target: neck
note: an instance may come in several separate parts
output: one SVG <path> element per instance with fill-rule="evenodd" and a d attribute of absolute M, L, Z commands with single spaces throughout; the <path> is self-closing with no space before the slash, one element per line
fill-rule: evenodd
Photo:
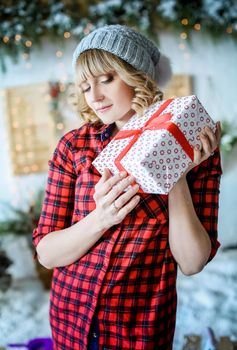
<path fill-rule="evenodd" d="M 113 134 L 114 137 L 120 129 L 125 125 L 134 114 L 135 113 L 134 110 L 129 110 L 121 119 L 115 122 L 115 126 L 112 134 Z"/>

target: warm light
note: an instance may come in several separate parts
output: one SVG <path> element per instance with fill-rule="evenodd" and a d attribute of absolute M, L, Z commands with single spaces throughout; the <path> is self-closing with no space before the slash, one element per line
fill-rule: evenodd
<path fill-rule="evenodd" d="M 230 34 L 232 33 L 232 28 L 231 27 L 227 27 L 226 30 L 227 33 Z"/>
<path fill-rule="evenodd" d="M 28 40 L 25 42 L 25 46 L 30 47 L 32 46 L 32 42 L 29 40 Z"/>
<path fill-rule="evenodd" d="M 15 148 L 17 152 L 18 152 L 22 150 L 22 145 L 20 144 L 16 144 Z"/>
<path fill-rule="evenodd" d="M 83 31 L 85 35 L 89 34 L 93 26 L 91 23 L 88 23 L 84 30 Z"/>
<path fill-rule="evenodd" d="M 69 32 L 64 32 L 64 37 L 67 39 L 71 37 L 71 33 Z"/>
<path fill-rule="evenodd" d="M 16 129 L 19 127 L 19 123 L 17 122 L 13 122 L 12 125 L 13 128 Z"/>
<path fill-rule="evenodd" d="M 39 168 L 37 164 L 35 164 L 31 166 L 31 170 L 34 171 L 38 171 Z"/>
<path fill-rule="evenodd" d="M 180 38 L 185 40 L 186 38 L 187 40 L 187 33 L 186 32 L 182 32 L 180 35 Z"/>
<path fill-rule="evenodd" d="M 189 22 L 187 18 L 183 18 L 181 21 L 182 24 L 184 25 L 188 25 Z"/>
<path fill-rule="evenodd" d="M 194 25 L 194 29 L 198 31 L 201 30 L 201 25 L 198 23 L 197 23 Z"/>
<path fill-rule="evenodd" d="M 21 35 L 20 34 L 16 34 L 15 36 L 15 40 L 18 41 L 22 40 L 21 39 Z"/>
<path fill-rule="evenodd" d="M 58 128 L 56 129 L 62 130 L 64 128 L 64 124 L 62 123 L 57 123 L 56 127 Z"/>
<path fill-rule="evenodd" d="M 58 50 L 56 53 L 56 55 L 58 58 L 62 57 L 63 53 L 62 51 Z"/>
<path fill-rule="evenodd" d="M 179 49 L 184 50 L 185 48 L 185 44 L 181 43 L 180 45 L 179 43 Z"/>
<path fill-rule="evenodd" d="M 3 42 L 6 43 L 9 41 L 9 37 L 8 36 L 4 36 L 3 38 Z"/>

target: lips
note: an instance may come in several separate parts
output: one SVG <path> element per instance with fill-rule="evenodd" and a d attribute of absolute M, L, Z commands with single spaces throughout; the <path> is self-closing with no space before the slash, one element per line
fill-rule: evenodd
<path fill-rule="evenodd" d="M 98 112 L 104 112 L 108 110 L 112 105 L 109 105 L 101 107 L 95 110 Z"/>

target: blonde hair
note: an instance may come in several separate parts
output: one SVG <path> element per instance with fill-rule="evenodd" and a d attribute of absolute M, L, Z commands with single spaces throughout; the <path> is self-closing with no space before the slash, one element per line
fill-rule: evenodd
<path fill-rule="evenodd" d="M 163 99 L 163 94 L 159 89 L 156 82 L 143 72 L 138 71 L 129 64 L 111 53 L 98 49 L 90 49 L 81 54 L 78 59 L 76 69 L 76 87 L 78 103 L 77 105 L 77 109 L 81 117 L 86 121 L 97 123 L 100 120 L 91 108 L 87 104 L 85 100 L 84 95 L 80 86 L 81 83 L 90 77 L 115 71 L 125 83 L 134 88 L 134 95 L 131 107 L 138 115 L 142 115 L 143 111 L 153 103 Z"/>

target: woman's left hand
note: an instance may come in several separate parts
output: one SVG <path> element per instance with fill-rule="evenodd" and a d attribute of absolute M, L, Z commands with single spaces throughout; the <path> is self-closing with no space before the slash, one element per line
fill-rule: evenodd
<path fill-rule="evenodd" d="M 207 126 L 203 129 L 200 135 L 201 145 L 202 143 L 201 148 L 195 147 L 194 150 L 194 161 L 185 173 L 186 174 L 193 168 L 198 165 L 205 160 L 209 158 L 218 146 L 219 146 L 221 137 L 221 127 L 220 122 L 216 122 L 216 131 L 215 133 Z"/>

